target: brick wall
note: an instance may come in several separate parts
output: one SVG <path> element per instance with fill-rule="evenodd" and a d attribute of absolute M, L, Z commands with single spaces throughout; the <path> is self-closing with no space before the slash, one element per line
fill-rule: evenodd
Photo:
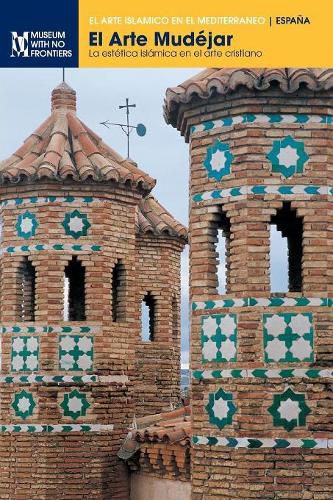
<path fill-rule="evenodd" d="M 179 253 L 182 246 L 166 238 L 154 243 L 154 236 L 137 242 L 136 227 L 136 213 L 139 196 L 135 191 L 91 185 L 69 186 L 42 183 L 1 189 L 2 251 L 1 258 L 1 325 L 2 361 L 0 385 L 0 477 L 0 498 L 109 498 L 123 500 L 129 495 L 127 469 L 116 455 L 137 411 L 134 405 L 139 404 L 137 412 L 152 411 L 177 399 L 178 368 L 180 335 L 177 329 L 177 338 L 170 340 L 172 319 L 168 304 L 167 290 L 170 285 L 179 299 Z M 150 346 L 142 351 L 138 348 L 141 324 L 139 296 L 149 281 L 158 298 L 158 330 L 157 341 L 152 348 L 156 383 L 146 406 L 140 406 L 137 388 L 138 378 L 145 385 L 149 379 L 143 366 L 139 377 L 137 356 L 147 356 L 147 366 L 151 361 Z M 74 255 L 85 272 L 85 321 L 64 321 L 64 270 Z M 22 293 L 26 294 L 27 304 L 31 297 L 30 279 L 23 291 L 21 267 L 27 255 L 35 270 L 35 321 L 22 322 Z M 120 260 L 125 269 L 126 285 L 119 295 L 121 313 L 115 322 L 112 313 L 112 275 L 115 263 Z M 162 268 L 169 270 L 169 276 L 163 277 Z M 170 360 L 174 355 L 174 365 Z"/>
<path fill-rule="evenodd" d="M 135 397 L 136 413 L 138 417 L 160 412 L 178 402 L 180 394 L 180 253 L 183 245 L 178 241 L 165 238 L 156 238 L 146 235 L 138 237 L 136 246 L 137 266 L 138 300 L 139 305 L 146 294 L 150 291 L 156 302 L 155 309 L 155 329 L 153 341 L 143 341 L 139 332 L 138 341 L 136 345 L 136 371 L 137 379 L 135 389 Z M 141 311 L 139 306 L 139 316 Z"/>
<path fill-rule="evenodd" d="M 332 463 L 333 459 L 332 432 L 333 413 L 331 387 L 333 371 L 332 345 L 332 270 L 330 225 L 332 213 L 332 95 L 327 92 L 311 93 L 303 88 L 288 96 L 276 87 L 257 93 L 243 88 L 222 97 L 213 97 L 205 102 L 198 100 L 183 106 L 183 130 L 190 130 L 191 180 L 190 238 L 192 316 L 191 350 L 193 419 L 192 496 L 193 500 L 222 498 L 301 499 L 331 499 L 333 492 Z M 302 236 L 298 250 L 302 250 L 302 287 L 299 291 L 272 295 L 270 291 L 269 250 L 269 226 L 285 203 L 302 221 Z M 230 222 L 230 241 L 227 261 L 228 293 L 222 296 L 217 293 L 216 226 L 223 212 Z"/>

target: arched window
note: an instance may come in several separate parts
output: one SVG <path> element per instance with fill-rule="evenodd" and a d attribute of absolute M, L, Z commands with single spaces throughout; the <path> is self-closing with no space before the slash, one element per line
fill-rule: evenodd
<path fill-rule="evenodd" d="M 153 341 L 155 338 L 156 317 L 155 319 L 156 311 L 156 302 L 150 291 L 144 297 L 142 301 L 141 308 L 142 330 L 141 329 L 142 334 L 141 336 L 143 341 Z"/>
<path fill-rule="evenodd" d="M 119 258 L 114 266 L 112 273 L 112 318 L 113 322 L 121 321 L 125 319 L 126 311 L 126 275 L 125 266 Z"/>
<path fill-rule="evenodd" d="M 19 320 L 24 321 L 35 321 L 36 293 L 36 273 L 35 268 L 31 262 L 28 257 L 24 257 L 24 258 L 19 268 L 19 292 L 18 296 L 19 300 L 18 307 L 18 314 Z"/>
<path fill-rule="evenodd" d="M 64 321 L 86 321 L 85 302 L 85 268 L 75 255 L 65 268 L 64 281 Z"/>
<path fill-rule="evenodd" d="M 271 230 L 270 270 L 271 274 L 271 292 L 282 292 L 286 291 L 295 292 L 301 292 L 303 284 L 302 266 L 303 252 L 303 218 L 297 216 L 296 210 L 291 208 L 291 202 L 284 202 L 282 206 L 271 219 L 271 225 L 274 226 Z M 288 284 L 286 287 L 286 277 L 283 282 L 283 275 L 288 276 Z M 285 238 L 285 243 L 281 240 Z"/>
<path fill-rule="evenodd" d="M 218 215 L 217 219 L 214 223 L 214 231 L 215 249 L 217 261 L 216 269 L 217 287 L 217 294 L 224 294 L 228 292 L 229 288 L 229 279 L 230 265 L 229 261 L 230 241 L 230 220 L 222 210 Z"/>

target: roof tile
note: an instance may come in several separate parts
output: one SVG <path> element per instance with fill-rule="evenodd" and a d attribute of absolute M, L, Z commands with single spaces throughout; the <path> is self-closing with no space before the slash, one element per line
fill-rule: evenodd
<path fill-rule="evenodd" d="M 164 105 L 164 115 L 167 122 L 178 128 L 180 127 L 181 119 L 183 112 L 182 105 L 188 104 L 195 98 L 203 100 L 207 100 L 214 94 L 220 94 L 224 95 L 233 92 L 237 87 L 242 86 L 261 91 L 266 90 L 271 86 L 272 82 L 277 82 L 282 92 L 288 93 L 292 93 L 297 91 L 301 85 L 305 85 L 311 90 L 316 92 L 329 89 L 333 87 L 333 68 L 209 68 L 199 73 L 176 87 L 167 89 Z"/>

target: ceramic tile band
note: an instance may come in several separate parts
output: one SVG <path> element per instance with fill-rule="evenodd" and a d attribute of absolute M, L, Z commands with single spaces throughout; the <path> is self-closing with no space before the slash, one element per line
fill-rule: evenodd
<path fill-rule="evenodd" d="M 284 439 L 286 438 L 273 438 L 275 439 L 267 438 L 245 437 L 240 438 L 230 437 L 206 436 L 192 436 L 192 443 L 195 445 L 222 446 L 232 448 L 245 448 L 249 449 L 268 448 L 293 448 L 316 449 L 333 449 L 333 439 L 312 439 L 311 437 L 298 439 L 292 438 Z"/>
<path fill-rule="evenodd" d="M 207 121 L 191 127 L 191 136 L 201 132 L 207 132 L 219 128 L 228 127 L 239 124 L 278 124 L 276 125 L 285 124 L 296 124 L 300 125 L 309 124 L 333 124 L 333 116 L 327 115 L 292 114 L 263 114 L 265 113 L 257 114 L 245 113 L 247 114 L 225 117 L 220 119 Z"/>
<path fill-rule="evenodd" d="M 239 299 L 233 298 L 223 299 L 214 301 L 214 300 L 201 301 L 192 303 L 192 311 L 205 310 L 205 311 L 209 310 L 221 308 L 250 307 L 333 307 L 333 298 L 319 298 L 297 297 L 293 298 L 287 297 L 278 297 L 260 298 L 247 297 Z"/>
<path fill-rule="evenodd" d="M 71 325 L 47 325 L 43 326 L 23 325 L 14 325 L 5 326 L 7 325 L 0 326 L 0 334 L 8 333 L 21 334 L 29 334 L 33 333 L 37 334 L 60 333 L 96 333 L 100 331 L 100 325 L 95 325 L 91 326 L 87 325 L 77 325 L 79 326 Z"/>
<path fill-rule="evenodd" d="M 333 369 L 300 368 L 267 369 L 263 368 L 251 369 L 241 369 L 203 370 L 192 370 L 192 378 L 199 380 L 206 380 L 232 378 L 236 379 L 251 378 L 266 379 L 275 378 L 306 378 L 310 379 L 319 378 L 333 378 Z"/>
<path fill-rule="evenodd" d="M 12 425 L 0 423 L 0 433 L 7 433 L 5 432 L 14 433 L 59 433 L 82 432 L 108 432 L 113 431 L 115 425 L 111 424 L 12 424 Z"/>
<path fill-rule="evenodd" d="M 86 384 L 93 383 L 114 383 L 124 385 L 129 382 L 128 376 L 124 375 L 108 375 L 104 376 L 94 375 L 79 375 L 75 376 L 63 375 L 44 375 L 33 374 L 29 375 L 0 375 L 0 383 L 10 384 L 14 383 L 21 384 L 53 383 L 54 384 L 82 383 Z"/>
<path fill-rule="evenodd" d="M 80 244 L 63 244 L 55 242 L 56 243 L 42 244 L 29 245 L 15 246 L 11 246 L 0 249 L 0 256 L 6 254 L 14 254 L 30 252 L 49 251 L 49 250 L 62 251 L 71 251 L 78 252 L 85 251 L 94 252 L 98 252 L 102 251 L 102 245 Z"/>
<path fill-rule="evenodd" d="M 292 195 L 313 196 L 322 195 L 333 196 L 333 186 L 303 185 L 267 185 L 259 184 L 257 185 L 251 185 L 238 187 L 234 187 L 223 189 L 210 191 L 194 194 L 192 197 L 193 202 L 199 202 L 211 200 L 230 198 L 235 199 L 247 195 L 253 195 L 260 196 L 273 194 L 285 196 Z"/>
<path fill-rule="evenodd" d="M 109 201 L 105 199 L 88 196 L 81 196 L 76 197 L 70 196 L 63 197 L 53 196 L 46 196 L 44 197 L 29 197 L 25 198 L 21 197 L 0 201 L 0 208 L 13 207 L 20 207 L 28 205 L 42 204 L 59 203 L 67 203 L 72 204 L 77 202 L 81 205 L 85 203 L 88 205 L 95 203 L 99 203 Z"/>

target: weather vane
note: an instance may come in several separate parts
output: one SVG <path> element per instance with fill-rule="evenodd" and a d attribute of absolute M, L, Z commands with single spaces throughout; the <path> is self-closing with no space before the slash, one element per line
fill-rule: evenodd
<path fill-rule="evenodd" d="M 130 125 L 129 120 L 130 108 L 136 107 L 136 104 L 129 104 L 129 100 L 130 99 L 126 98 L 126 105 L 119 105 L 119 109 L 123 109 L 126 108 L 126 124 L 118 123 L 113 123 L 108 120 L 100 123 L 109 129 L 111 125 L 112 126 L 119 126 L 127 137 L 127 158 L 130 159 L 130 135 L 134 129 L 136 131 L 137 135 L 141 137 L 145 136 L 146 132 L 146 127 L 141 122 L 137 125 Z"/>

